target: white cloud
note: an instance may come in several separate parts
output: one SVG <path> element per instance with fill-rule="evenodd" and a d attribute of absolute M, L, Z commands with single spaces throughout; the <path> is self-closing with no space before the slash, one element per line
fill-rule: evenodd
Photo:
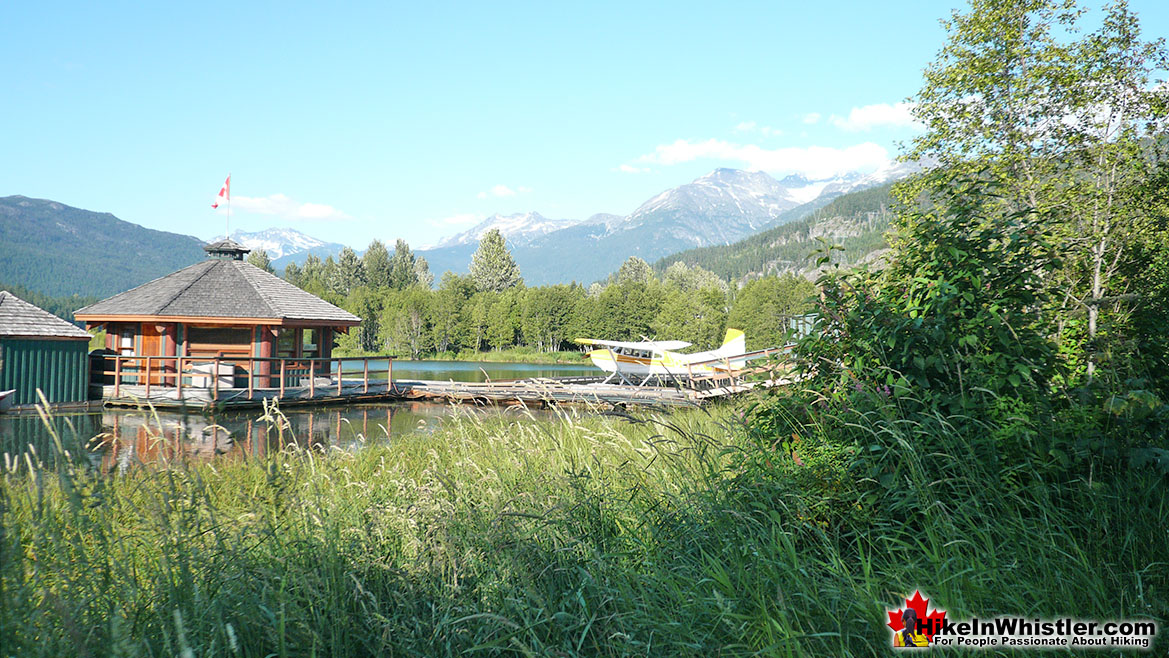
<path fill-rule="evenodd" d="M 490 190 L 478 193 L 477 198 L 482 199 L 486 199 L 490 197 L 509 197 L 517 195 L 517 193 L 527 193 L 532 191 L 529 187 L 519 186 L 516 190 L 504 185 L 500 184 L 493 186 Z"/>
<path fill-rule="evenodd" d="M 458 214 L 438 219 L 430 219 L 426 222 L 433 226 L 440 227 L 463 226 L 474 224 L 480 221 L 481 217 L 478 215 L 467 213 L 462 214 Z"/>
<path fill-rule="evenodd" d="M 750 144 L 742 145 L 714 139 L 703 141 L 678 140 L 671 144 L 659 145 L 654 152 L 641 157 L 640 161 L 669 165 L 700 160 L 717 160 L 738 162 L 750 169 L 779 173 L 798 173 L 813 179 L 822 179 L 849 172 L 875 170 L 889 161 L 888 150 L 874 143 L 868 142 L 844 148 L 824 147 L 819 146 L 770 149 Z"/>
<path fill-rule="evenodd" d="M 885 103 L 875 104 L 852 108 L 847 117 L 833 116 L 829 120 L 834 126 L 850 132 L 867 131 L 877 127 L 909 127 L 916 128 L 921 127 L 912 116 L 913 103 L 901 102 L 892 105 Z"/>
<path fill-rule="evenodd" d="M 613 170 L 625 173 L 635 174 L 642 173 L 647 173 L 652 170 L 648 167 L 637 167 L 627 164 L 621 164 Z"/>
<path fill-rule="evenodd" d="M 733 131 L 737 133 L 743 133 L 758 132 L 766 136 L 778 136 L 783 134 L 782 130 L 769 126 L 761 126 L 754 121 L 745 121 L 736 125 Z"/>
<path fill-rule="evenodd" d="M 329 205 L 317 203 L 300 203 L 281 193 L 277 193 L 264 197 L 258 197 L 236 196 L 231 199 L 231 206 L 236 210 L 267 215 L 274 215 L 291 220 L 310 220 L 325 221 L 350 219 L 349 215 Z M 217 210 L 221 212 L 226 212 L 228 206 L 224 205 Z"/>
<path fill-rule="evenodd" d="M 812 125 L 817 123 L 821 120 L 822 116 L 820 113 L 812 112 L 805 115 L 802 120 L 804 124 Z"/>

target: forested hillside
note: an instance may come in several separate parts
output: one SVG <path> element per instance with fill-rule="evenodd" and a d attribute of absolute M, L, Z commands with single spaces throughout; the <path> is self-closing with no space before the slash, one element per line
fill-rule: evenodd
<path fill-rule="evenodd" d="M 205 257 L 200 239 L 194 237 L 149 229 L 119 219 L 112 214 L 87 211 L 51 201 L 20 196 L 0 197 L 0 281 L 25 287 L 51 296 L 88 295 L 103 297 L 121 292 L 199 261 Z"/>
<path fill-rule="evenodd" d="M 72 295 L 64 297 L 55 297 L 43 294 L 19 285 L 7 284 L 0 280 L 0 290 L 5 290 L 23 300 L 70 322 L 74 322 L 73 313 L 76 310 L 85 306 L 99 301 L 100 297 L 85 297 L 77 295 Z"/>
<path fill-rule="evenodd" d="M 891 183 L 840 196 L 825 206 L 796 221 L 781 225 L 732 244 L 693 249 L 663 258 L 655 263 L 654 270 L 660 273 L 676 262 L 709 270 L 722 279 L 738 281 L 768 274 L 794 273 L 803 275 L 815 270 L 815 258 L 810 255 L 821 245 L 816 238 L 823 238 L 832 244 L 842 246 L 844 251 L 833 251 L 833 261 L 851 265 L 865 261 L 875 252 L 887 248 L 885 234 L 890 225 Z"/>
<path fill-rule="evenodd" d="M 400 240 L 392 252 L 375 240 L 360 259 L 348 249 L 337 262 L 310 257 L 303 268 L 287 268 L 283 274 L 288 281 L 362 317 L 362 324 L 339 339 L 344 353 L 388 353 L 415 358 L 438 354 L 472 354 L 517 348 L 545 352 L 574 349 L 573 338 L 590 337 L 618 340 L 665 339 L 691 341 L 697 350 L 718 347 L 728 326 L 746 331 L 748 348 L 768 347 L 784 343 L 787 317 L 807 312 L 814 286 L 806 280 L 792 276 L 766 277 L 737 289 L 704 269 L 674 264 L 658 277 L 641 258 L 630 257 L 607 283 L 553 285 L 528 287 L 497 229 L 486 235 L 469 263 L 470 275 L 443 274 L 436 290 L 432 289 L 429 271 L 418 266 L 419 258 Z"/>

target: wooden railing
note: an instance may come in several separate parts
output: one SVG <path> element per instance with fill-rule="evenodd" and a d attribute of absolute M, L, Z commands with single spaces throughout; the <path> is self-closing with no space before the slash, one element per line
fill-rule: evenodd
<path fill-rule="evenodd" d="M 212 401 L 219 399 L 221 389 L 239 393 L 246 390 L 248 399 L 254 399 L 257 392 L 278 391 L 281 398 L 291 389 L 307 389 L 310 397 L 315 397 L 318 389 L 325 391 L 334 387 L 338 397 L 342 394 L 344 384 L 361 384 L 361 393 L 369 393 L 371 376 L 375 382 L 383 379 L 392 386 L 392 356 L 315 358 L 203 357 L 130 356 L 108 354 L 91 356 L 91 383 L 113 386 L 113 398 L 122 397 L 122 386 L 145 387 L 144 396 L 149 397 L 153 389 L 177 390 L 180 398 L 184 387 L 210 391 Z"/>

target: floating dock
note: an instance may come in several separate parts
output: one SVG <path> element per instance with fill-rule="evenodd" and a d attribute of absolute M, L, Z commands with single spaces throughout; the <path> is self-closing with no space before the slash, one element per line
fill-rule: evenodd
<path fill-rule="evenodd" d="M 607 383 L 599 377 L 544 378 L 476 383 L 468 382 L 393 379 L 391 361 L 383 356 L 375 368 L 368 357 L 317 360 L 259 360 L 198 362 L 184 358 L 113 357 L 110 367 L 99 369 L 90 394 L 101 398 L 106 406 L 121 407 L 153 406 L 162 409 L 217 409 L 259 407 L 271 400 L 283 406 L 353 404 L 402 400 L 426 400 L 487 405 L 522 404 L 526 405 L 587 404 L 621 406 L 644 405 L 670 407 L 698 406 L 710 400 L 730 396 L 761 386 L 768 387 L 788 383 L 785 379 L 758 370 L 751 373 L 754 382 L 728 375 L 687 378 L 656 378 L 636 384 Z"/>

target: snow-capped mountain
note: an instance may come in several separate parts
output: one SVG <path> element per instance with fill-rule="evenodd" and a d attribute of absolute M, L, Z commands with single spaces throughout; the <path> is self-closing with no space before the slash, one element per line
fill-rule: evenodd
<path fill-rule="evenodd" d="M 328 250 L 334 246 L 338 252 L 345 246 L 326 242 L 289 228 L 270 228 L 256 232 L 248 232 L 237 230 L 231 233 L 229 237 L 236 242 L 254 250 L 263 249 L 272 260 L 304 252 L 320 250 Z M 211 240 L 222 239 L 222 235 Z"/>
<path fill-rule="evenodd" d="M 580 223 L 574 220 L 552 219 L 546 218 L 536 212 L 529 212 L 509 215 L 494 214 L 470 229 L 444 239 L 436 244 L 434 248 L 441 248 L 472 244 L 477 245 L 482 236 L 492 229 L 498 229 L 512 247 L 524 246 L 541 236 Z"/>
<path fill-rule="evenodd" d="M 465 273 L 480 236 L 493 227 L 503 232 L 528 284 L 539 284 L 597 280 L 616 270 L 627 257 L 636 255 L 650 262 L 693 247 L 729 244 L 766 229 L 799 219 L 845 193 L 873 187 L 902 177 L 921 167 L 914 165 L 892 164 L 870 174 L 851 174 L 829 179 L 810 180 L 796 174 L 777 180 L 766 173 L 722 168 L 686 184 L 665 191 L 648 200 L 627 216 L 599 214 L 582 221 L 550 220 L 534 212 L 507 216 L 493 215 L 471 229 L 445 239 L 433 249 L 422 251 L 436 273 L 446 269 Z"/>
<path fill-rule="evenodd" d="M 619 231 L 652 226 L 659 232 L 696 246 L 731 242 L 761 229 L 776 219 L 780 214 L 815 198 L 819 193 L 809 193 L 807 189 L 811 183 L 801 180 L 785 185 L 766 173 L 720 168 L 692 182 L 666 191 L 645 202 L 630 215 L 626 222 L 615 227 Z"/>

